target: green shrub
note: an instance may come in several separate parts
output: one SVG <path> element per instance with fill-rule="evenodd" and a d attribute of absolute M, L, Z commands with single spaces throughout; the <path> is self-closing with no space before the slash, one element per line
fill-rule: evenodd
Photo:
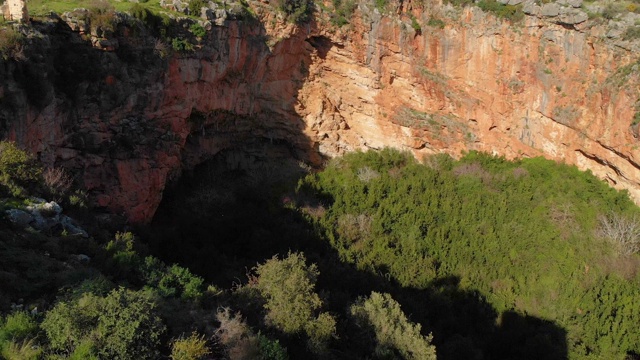
<path fill-rule="evenodd" d="M 275 0 L 274 4 L 279 11 L 283 12 L 286 16 L 288 21 L 295 23 L 303 23 L 309 21 L 311 14 L 313 10 L 313 2 L 310 0 Z"/>
<path fill-rule="evenodd" d="M 19 341 L 10 341 L 5 344 L 0 344 L 0 357 L 5 359 L 12 360 L 35 360 L 40 359 L 43 352 L 42 348 L 36 344 L 32 338 L 27 340 Z"/>
<path fill-rule="evenodd" d="M 340 27 L 348 24 L 350 20 L 353 16 L 354 12 L 357 7 L 357 4 L 355 0 L 332 0 L 334 10 L 331 18 L 331 22 L 335 25 Z"/>
<path fill-rule="evenodd" d="M 207 341 L 205 340 L 204 335 L 201 336 L 194 332 L 189 337 L 177 339 L 172 343 L 171 358 L 173 360 L 199 360 L 210 354 L 211 352 L 207 345 Z"/>
<path fill-rule="evenodd" d="M 129 274 L 138 266 L 141 261 L 140 257 L 134 249 L 134 244 L 135 238 L 132 232 L 125 232 L 123 233 L 119 232 L 115 234 L 115 239 L 108 242 L 105 246 L 106 251 L 110 254 L 115 266 L 115 271 L 120 274 Z"/>
<path fill-rule="evenodd" d="M 639 39 L 640 37 L 640 26 L 631 26 L 626 29 L 622 36 L 623 40 L 632 40 Z"/>
<path fill-rule="evenodd" d="M 204 38 L 206 34 L 206 30 L 200 24 L 196 23 L 195 23 L 191 25 L 189 29 L 191 33 L 195 36 L 199 38 Z"/>
<path fill-rule="evenodd" d="M 425 360 L 436 359 L 435 347 L 431 343 L 432 337 L 421 335 L 421 325 L 410 322 L 396 301 L 388 294 L 383 294 L 372 292 L 369 298 L 361 300 L 351 307 L 351 314 L 362 328 L 370 328 L 375 335 L 377 344 L 376 353 L 385 358 L 398 352 L 401 358 L 406 359 Z"/>
<path fill-rule="evenodd" d="M 411 24 L 412 28 L 417 32 L 415 33 L 421 33 L 422 29 L 420 24 L 415 16 L 411 14 L 410 16 L 411 20 Z"/>
<path fill-rule="evenodd" d="M 157 289 L 160 295 L 164 297 L 180 297 L 184 299 L 197 299 L 201 297 L 203 292 L 203 285 L 204 281 L 201 277 L 194 275 L 186 268 L 175 265 L 168 267 L 160 260 L 151 256 L 144 258 L 144 263 L 140 268 L 142 279 L 150 286 Z"/>
<path fill-rule="evenodd" d="M 112 291 L 105 297 L 97 296 L 87 292 L 79 300 L 58 303 L 53 309 L 47 312 L 41 326 L 46 333 L 52 349 L 60 352 L 84 354 L 95 352 L 100 358 L 117 359 L 155 359 L 159 354 L 160 339 L 166 329 L 155 311 L 156 306 L 150 295 L 144 292 L 136 292 L 121 288 Z"/>
<path fill-rule="evenodd" d="M 180 38 L 173 38 L 171 42 L 173 50 L 179 52 L 186 52 L 193 51 L 194 48 L 192 44 L 187 40 Z"/>
<path fill-rule="evenodd" d="M 476 5 L 484 11 L 493 13 L 495 15 L 500 18 L 508 20 L 512 22 L 516 22 L 521 21 L 524 17 L 524 13 L 521 5 L 506 5 L 499 2 L 495 0 L 481 0 Z"/>
<path fill-rule="evenodd" d="M 0 345 L 4 342 L 10 341 L 21 342 L 30 338 L 35 337 L 38 331 L 38 326 L 35 320 L 27 313 L 23 311 L 19 311 L 8 315 L 4 319 L 0 318 Z"/>
<path fill-rule="evenodd" d="M 430 17 L 427 23 L 427 26 L 434 27 L 436 27 L 442 29 L 445 27 L 445 22 L 442 20 L 437 18 L 431 17 Z"/>
<path fill-rule="evenodd" d="M 278 340 L 272 340 L 262 334 L 258 334 L 258 339 L 261 359 L 266 360 L 288 360 L 289 358 L 287 353 L 287 349 L 280 344 Z"/>
<path fill-rule="evenodd" d="M 190 16 L 191 15 L 196 16 L 200 16 L 202 6 L 203 7 L 207 7 L 207 2 L 204 0 L 190 0 L 188 6 Z"/>
<path fill-rule="evenodd" d="M 388 4 L 388 0 L 374 0 L 374 4 L 376 8 L 377 9 L 382 13 L 384 13 Z"/>
<path fill-rule="evenodd" d="M 41 179 L 42 170 L 35 158 L 30 155 L 26 152 L 18 148 L 14 143 L 3 141 L 0 144 L 0 191 L 2 188 L 11 195 L 18 197 L 23 197 L 27 196 L 28 190 L 37 186 Z"/>

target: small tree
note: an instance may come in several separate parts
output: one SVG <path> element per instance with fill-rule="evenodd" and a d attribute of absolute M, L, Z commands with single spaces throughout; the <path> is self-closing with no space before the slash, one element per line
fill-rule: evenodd
<path fill-rule="evenodd" d="M 600 236 L 606 239 L 616 247 L 620 254 L 629 255 L 636 253 L 640 250 L 640 220 L 637 215 L 631 216 L 626 216 L 616 213 L 611 213 L 608 215 L 601 215 L 599 218 L 600 225 L 598 229 L 598 232 Z"/>
<path fill-rule="evenodd" d="M 403 359 L 429 360 L 436 359 L 435 347 L 431 345 L 432 335 L 426 336 L 421 335 L 421 325 L 410 322 L 396 301 L 387 293 L 382 294 L 373 292 L 369 298 L 361 300 L 351 307 L 351 313 L 359 326 L 374 333 L 377 343 L 376 352 L 383 357 L 392 356 L 397 352 Z"/>
<path fill-rule="evenodd" d="M 287 257 L 281 260 L 276 256 L 256 268 L 258 276 L 258 289 L 267 301 L 265 307 L 268 311 L 267 316 L 268 321 L 286 333 L 294 333 L 302 331 L 314 315 L 314 311 L 322 305 L 320 298 L 314 291 L 315 283 L 319 273 L 315 264 L 307 266 L 305 256 L 300 253 L 289 253 Z"/>
<path fill-rule="evenodd" d="M 309 336 L 309 346 L 313 352 L 323 352 L 325 343 L 335 334 L 336 321 L 329 313 L 320 313 L 316 318 L 315 313 L 322 306 L 322 302 L 314 289 L 316 280 L 319 273 L 315 264 L 307 266 L 305 256 L 300 253 L 289 253 L 287 257 L 281 260 L 276 256 L 256 268 L 258 276 L 257 287 L 266 301 L 265 307 L 268 311 L 266 317 L 269 322 L 286 333 L 290 334 L 304 332 Z"/>

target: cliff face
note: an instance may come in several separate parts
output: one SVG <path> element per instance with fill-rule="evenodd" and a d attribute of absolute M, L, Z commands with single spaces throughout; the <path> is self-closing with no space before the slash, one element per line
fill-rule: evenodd
<path fill-rule="evenodd" d="M 126 215 L 132 222 L 147 222 L 153 215 L 168 181 L 224 149 L 240 149 L 257 157 L 264 156 L 265 144 L 282 144 L 289 156 L 320 165 L 322 156 L 335 156 L 347 151 L 391 146 L 412 151 L 417 157 L 442 151 L 457 156 L 463 150 L 478 149 L 511 158 L 542 155 L 589 169 L 618 188 L 626 188 L 640 200 L 637 130 L 631 126 L 638 98 L 637 53 L 604 37 L 604 28 L 588 22 L 565 27 L 527 16 L 522 24 L 505 23 L 475 8 L 457 9 L 439 6 L 423 10 L 406 7 L 403 15 L 385 16 L 361 3 L 350 25 L 339 29 L 328 23 L 322 12 L 313 23 L 296 27 L 275 16 L 269 7 L 259 2 L 251 5 L 261 21 L 227 20 L 211 28 L 194 53 L 163 56 L 162 47 L 149 36 L 136 34 L 136 26 L 123 22 L 115 33 L 118 46 L 115 51 L 99 50 L 63 22 L 52 21 L 34 25 L 39 35 L 29 35 L 24 51 L 27 60 L 7 59 L 0 65 L 0 136 L 12 139 L 39 155 L 45 163 L 72 169 L 100 207 Z M 410 14 L 423 25 L 434 15 L 446 20 L 444 28 L 424 26 L 414 31 Z"/>
<path fill-rule="evenodd" d="M 636 130 L 631 126 L 638 97 L 637 54 L 603 39 L 603 27 L 585 25 L 579 30 L 548 23 L 534 17 L 526 17 L 523 24 L 514 25 L 499 21 L 476 8 L 467 8 L 457 13 L 457 21 L 448 21 L 444 29 L 427 27 L 418 35 L 409 24 L 370 12 L 357 21 L 347 40 L 338 42 L 322 56 L 315 56 L 310 75 L 301 92 L 300 98 L 305 108 L 300 110 L 311 130 L 311 136 L 321 144 L 321 150 L 333 156 L 347 150 L 391 146 L 411 149 L 416 156 L 445 151 L 455 156 L 463 150 L 475 149 L 513 158 L 523 156 L 543 156 L 573 164 L 590 170 L 616 187 L 628 189 L 636 199 L 640 197 Z M 430 15 L 422 13 L 423 20 Z"/>

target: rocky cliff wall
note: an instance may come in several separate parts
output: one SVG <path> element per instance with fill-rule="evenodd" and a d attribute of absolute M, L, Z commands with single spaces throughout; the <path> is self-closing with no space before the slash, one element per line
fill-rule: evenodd
<path fill-rule="evenodd" d="M 97 206 L 126 215 L 132 222 L 147 222 L 153 215 L 168 181 L 224 149 L 240 149 L 261 157 L 265 148 L 254 144 L 283 144 L 291 156 L 312 164 L 347 151 L 390 146 L 412 151 L 417 157 L 442 151 L 457 156 L 464 150 L 482 150 L 511 158 L 541 155 L 592 170 L 595 174 L 640 199 L 637 140 L 637 131 L 632 124 L 638 98 L 637 55 L 633 43 L 612 39 L 606 26 L 590 20 L 568 25 L 529 15 L 518 25 L 500 20 L 474 7 L 461 9 L 435 4 L 427 8 L 413 8 L 410 2 L 387 14 L 361 3 L 349 25 L 339 28 L 329 22 L 330 10 L 320 10 L 314 22 L 298 26 L 286 22 L 267 5 L 256 2 L 251 5 L 259 21 L 232 18 L 202 23 L 210 30 L 191 53 L 170 53 L 130 17 L 121 18 L 108 46 L 86 35 L 70 21 L 48 20 L 31 25 L 22 58 L 5 59 L 0 66 L 0 133 L 36 153 L 46 164 L 70 168 L 90 193 Z M 426 26 L 432 18 L 444 20 L 436 26 Z"/>

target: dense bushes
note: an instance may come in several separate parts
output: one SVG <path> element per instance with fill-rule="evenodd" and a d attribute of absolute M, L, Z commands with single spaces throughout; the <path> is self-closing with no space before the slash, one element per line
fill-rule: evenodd
<path fill-rule="evenodd" d="M 456 277 L 462 289 L 479 291 L 499 313 L 512 310 L 556 321 L 568 330 L 571 357 L 640 351 L 640 338 L 635 344 L 622 338 L 630 336 L 625 328 L 639 321 L 640 306 L 627 304 L 625 299 L 633 298 L 639 282 L 640 261 L 636 256 L 620 255 L 602 236 L 600 215 L 623 214 L 625 219 L 635 219 L 639 211 L 624 193 L 617 192 L 590 174 L 540 158 L 512 162 L 482 154 L 470 153 L 457 162 L 440 157 L 427 159 L 428 166 L 417 164 L 409 156 L 390 150 L 353 154 L 332 161 L 323 172 L 307 177 L 300 187 L 302 192 L 312 191 L 331 205 L 318 223 L 342 259 L 374 274 L 387 274 L 405 287 L 425 289 L 441 279 Z M 603 291 L 609 292 L 609 285 L 620 289 L 618 296 L 600 300 L 608 305 L 588 312 L 576 308 L 588 292 L 592 296 Z M 615 325 L 602 333 L 594 323 L 581 331 L 585 317 L 608 316 Z M 376 172 L 379 176 L 362 179 L 363 169 Z M 620 309 L 627 306 L 636 308 L 604 314 L 607 308 Z M 613 264 L 627 264 L 624 268 Z"/>
<path fill-rule="evenodd" d="M 132 291 L 121 288 L 111 292 L 105 297 L 87 293 L 76 301 L 58 303 L 52 310 L 48 312 L 41 326 L 46 333 L 52 348 L 63 353 L 73 354 L 78 352 L 89 353 L 100 358 L 119 359 L 153 359 L 157 358 L 161 337 L 166 330 L 156 311 L 156 305 L 149 293 Z"/>
<path fill-rule="evenodd" d="M 216 192 L 197 207 L 184 205 L 186 196 L 176 196 L 170 206 L 183 208 L 166 218 L 181 226 L 157 239 L 173 253 L 183 252 L 183 265 L 190 261 L 218 285 L 206 288 L 204 279 L 185 266 L 168 264 L 153 255 L 129 232 L 106 235 L 98 240 L 7 231 L 0 218 L 0 305 L 5 309 L 24 296 L 24 308 L 36 313 L 17 312 L 0 318 L 0 353 L 4 358 L 97 359 L 153 358 L 196 359 L 208 356 L 234 359 L 341 358 L 433 358 L 435 345 L 439 359 L 563 359 L 616 358 L 639 352 L 640 294 L 639 255 L 620 250 L 637 240 L 635 226 L 640 212 L 624 193 L 615 191 L 589 173 L 539 158 L 512 161 L 472 152 L 457 161 L 446 155 L 429 156 L 420 164 L 407 154 L 387 149 L 379 152 L 357 153 L 330 161 L 325 170 L 301 179 L 297 193 L 282 197 L 242 188 L 237 171 L 229 175 L 229 182 L 215 185 L 205 177 L 184 187 L 193 192 L 202 187 Z M 88 254 L 91 262 L 81 262 L 75 254 Z M 251 268 L 247 282 L 238 279 Z M 13 269 L 27 269 L 23 275 Z"/>

